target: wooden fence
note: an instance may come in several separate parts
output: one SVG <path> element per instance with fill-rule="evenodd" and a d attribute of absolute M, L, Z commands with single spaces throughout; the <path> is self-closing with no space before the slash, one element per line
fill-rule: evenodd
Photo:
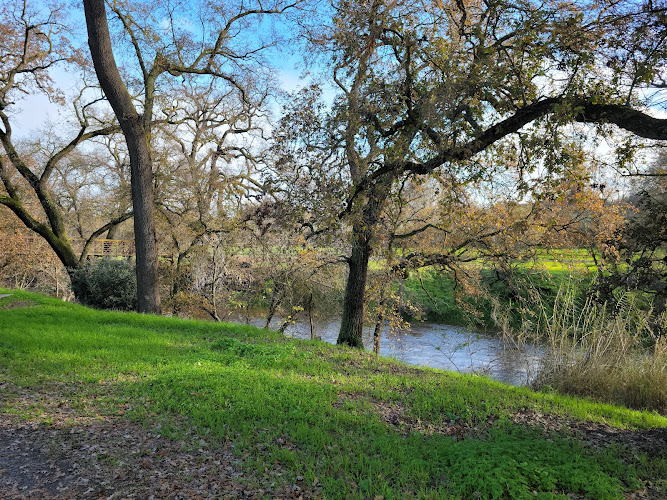
<path fill-rule="evenodd" d="M 96 239 L 91 242 L 88 248 L 88 257 L 107 257 L 114 258 L 118 257 L 131 258 L 135 256 L 135 245 L 133 240 L 118 240 Z M 36 247 L 47 246 L 45 240 L 40 237 L 32 236 L 25 236 L 21 238 L 24 244 L 13 249 L 20 254 L 27 253 Z M 80 255 L 84 247 L 86 240 L 80 239 L 71 239 L 70 242 L 76 254 Z M 4 252 L 1 244 L 0 246 L 0 253 Z"/>
<path fill-rule="evenodd" d="M 135 244 L 133 240 L 117 240 L 95 239 L 91 243 L 88 249 L 88 255 L 92 257 L 121 257 L 130 258 L 135 256 Z M 71 243 L 80 253 L 82 250 L 85 242 L 82 240 L 75 240 Z"/>

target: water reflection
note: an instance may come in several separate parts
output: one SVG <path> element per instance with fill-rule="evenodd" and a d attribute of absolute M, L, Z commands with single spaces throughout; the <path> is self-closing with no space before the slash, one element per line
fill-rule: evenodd
<path fill-rule="evenodd" d="M 381 343 L 381 355 L 393 358 L 417 366 L 424 366 L 466 373 L 476 372 L 485 374 L 495 379 L 515 385 L 527 385 L 535 374 L 542 352 L 539 346 L 530 346 L 520 349 L 506 345 L 502 338 L 472 331 L 463 327 L 424 322 L 411 324 L 410 331 L 397 335 L 391 335 L 388 327 L 384 328 Z M 336 343 L 340 324 L 340 317 L 314 321 L 315 334 L 328 343 Z M 295 338 L 310 339 L 310 325 L 306 322 L 289 325 L 285 333 Z M 364 346 L 372 346 L 371 330 L 367 328 L 364 332 Z M 277 329 L 282 321 L 276 317 L 269 327 Z M 258 319 L 250 322 L 257 326 L 264 326 L 264 320 Z"/>

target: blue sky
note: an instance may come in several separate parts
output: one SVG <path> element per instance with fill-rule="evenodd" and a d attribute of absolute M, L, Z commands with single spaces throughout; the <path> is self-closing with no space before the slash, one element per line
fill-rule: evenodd
<path fill-rule="evenodd" d="M 70 101 L 77 92 L 81 82 L 63 66 L 55 68 L 52 72 L 52 76 L 59 87 L 69 96 L 68 104 L 64 107 L 50 101 L 45 95 L 36 93 L 28 95 L 17 96 L 16 104 L 9 109 L 15 139 L 27 138 L 52 124 L 59 124 L 72 117 Z M 273 48 L 268 58 L 275 69 L 274 74 L 277 78 L 282 89 L 291 93 L 309 83 L 309 77 L 303 78 L 303 72 L 297 68 L 301 62 L 301 54 L 294 49 L 294 44 L 289 40 L 292 36 L 286 23 L 275 25 L 276 31 L 287 39 L 287 50 L 279 51 Z M 86 42 L 85 21 L 83 17 L 83 8 L 76 4 L 72 12 L 74 19 L 75 32 L 74 37 L 78 44 L 87 50 Z M 180 27 L 192 31 L 196 31 L 191 22 L 184 18 L 178 18 Z M 268 31 L 268 27 L 260 27 L 260 31 Z M 169 22 L 165 19 L 164 24 L 168 26 Z M 279 110 L 274 105 L 274 112 Z M 184 6 L 191 2 L 184 2 Z M 115 55 L 120 59 L 120 54 Z"/>

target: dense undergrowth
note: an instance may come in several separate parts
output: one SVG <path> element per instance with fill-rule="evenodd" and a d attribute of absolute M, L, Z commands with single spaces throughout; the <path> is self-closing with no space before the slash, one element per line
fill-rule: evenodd
<path fill-rule="evenodd" d="M 480 279 L 487 292 L 477 297 L 455 297 L 453 280 L 435 271 L 425 270 L 404 280 L 405 298 L 421 305 L 427 319 L 454 324 L 463 324 L 495 330 L 510 343 L 523 347 L 527 344 L 538 344 L 544 346 L 545 351 L 533 386 L 572 395 L 585 396 L 638 409 L 651 409 L 667 414 L 667 347 L 664 336 L 655 333 L 656 324 L 665 324 L 667 316 L 656 317 L 652 312 L 650 298 L 636 291 L 617 294 L 613 309 L 592 299 L 590 293 L 591 275 L 584 270 L 568 268 L 537 269 L 528 267 L 513 270 L 511 277 L 489 268 L 482 271 Z"/>
<path fill-rule="evenodd" d="M 667 494 L 667 455 L 648 456 L 614 447 L 592 448 L 567 431 L 568 426 L 594 422 L 618 428 L 638 429 L 667 426 L 667 419 L 655 413 L 639 412 L 564 396 L 508 386 L 481 377 L 414 368 L 361 351 L 314 342 L 288 340 L 277 333 L 240 325 L 218 324 L 117 312 L 102 312 L 24 292 L 14 292 L 12 298 L 0 300 L 0 377 L 4 388 L 2 411 L 24 418 L 48 418 L 40 402 L 27 406 L 18 404 L 19 393 L 56 394 L 60 404 L 75 406 L 81 413 L 119 415 L 149 424 L 160 420 L 163 432 L 173 436 L 183 435 L 184 425 L 196 426 L 198 433 L 233 441 L 236 453 L 244 457 L 249 478 L 259 477 L 271 468 L 282 467 L 285 482 L 298 477 L 324 498 L 524 498 L 565 498 L 569 493 L 589 498 L 622 498 L 627 491 L 641 489 L 646 481 Z M 544 421 L 564 423 L 560 431 L 547 430 Z M 535 416 L 521 425 L 517 416 Z"/>
<path fill-rule="evenodd" d="M 591 275 L 584 270 L 555 267 L 550 269 L 542 268 L 520 268 L 512 270 L 511 274 L 490 268 L 482 269 L 480 273 L 480 294 L 473 297 L 455 293 L 456 287 L 454 280 L 448 275 L 433 269 L 425 269 L 413 272 L 401 283 L 402 297 L 416 306 L 422 313 L 421 319 L 455 325 L 472 325 L 477 327 L 498 330 L 499 326 L 493 316 L 498 304 L 509 311 L 508 319 L 511 326 L 517 328 L 521 326 L 523 316 L 529 311 L 541 311 L 545 304 L 552 304 L 563 286 L 570 286 L 579 296 L 587 295 L 591 281 Z"/>

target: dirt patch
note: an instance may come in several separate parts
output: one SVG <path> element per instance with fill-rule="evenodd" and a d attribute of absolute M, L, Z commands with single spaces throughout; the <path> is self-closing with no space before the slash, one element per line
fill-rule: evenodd
<path fill-rule="evenodd" d="M 411 367 L 406 365 L 393 362 L 385 362 L 379 371 L 384 372 L 388 372 L 393 375 L 410 375 L 423 376 L 424 370 L 416 367 Z"/>
<path fill-rule="evenodd" d="M 370 398 L 360 393 L 340 393 L 336 402 L 332 405 L 337 408 L 342 408 L 346 402 L 365 402 L 371 405 L 375 413 L 379 415 L 380 420 L 392 427 L 395 431 L 403 435 L 406 435 L 412 432 L 418 432 L 429 435 L 436 434 L 440 434 L 454 437 L 455 440 L 463 438 L 469 438 L 476 437 L 477 428 L 456 422 L 450 422 L 444 421 L 439 423 L 427 422 L 422 421 L 409 415 L 407 409 L 401 401 L 386 401 L 375 398 Z"/>
<path fill-rule="evenodd" d="M 161 436 L 157 429 L 149 430 L 129 423 L 120 418 L 111 419 L 90 425 L 62 428 L 47 427 L 42 424 L 12 422 L 4 417 L 0 419 L 0 498 L 166 498 L 175 497 L 204 498 L 211 497 L 234 498 L 254 498 L 262 495 L 242 480 L 241 463 L 229 446 L 214 448 L 192 434 L 187 441 L 173 441 Z"/>
<path fill-rule="evenodd" d="M 8 309 L 23 308 L 32 307 L 38 305 L 34 302 L 29 300 L 20 300 L 6 301 L 2 300 L 0 303 L 0 309 Z"/>
<path fill-rule="evenodd" d="M 601 423 L 584 422 L 551 415 L 546 415 L 530 410 L 524 410 L 514 414 L 511 419 L 514 423 L 524 425 L 543 428 L 548 431 L 567 431 L 597 448 L 602 448 L 612 445 L 620 445 L 631 451 L 645 453 L 650 457 L 667 456 L 667 427 L 639 430 L 618 429 Z"/>
<path fill-rule="evenodd" d="M 37 401 L 40 409 L 37 415 L 28 420 L 0 412 L 0 499 L 108 499 L 135 498 L 142 499 L 269 498 L 273 497 L 293 499 L 318 497 L 316 488 L 303 484 L 303 477 L 292 484 L 282 477 L 286 472 L 277 464 L 260 474 L 249 472 L 243 467 L 249 451 L 237 449 L 233 441 L 202 437 L 195 428 L 175 419 L 171 424 L 180 429 L 185 429 L 183 437 L 177 440 L 163 436 L 161 424 L 155 423 L 148 427 L 138 425 L 119 415 L 108 416 L 96 411 L 96 401 L 86 402 L 84 414 L 74 409 L 56 392 L 34 392 L 3 383 L 0 392 L 6 411 L 24 415 L 34 415 Z"/>
<path fill-rule="evenodd" d="M 464 438 L 470 438 L 478 436 L 474 427 L 451 421 L 444 421 L 436 424 L 431 422 L 424 422 L 407 414 L 407 409 L 399 402 L 395 401 L 389 402 L 374 399 L 370 400 L 380 416 L 381 420 L 388 424 L 401 434 L 408 434 L 411 432 L 418 432 L 429 435 L 436 434 L 446 435 L 452 437 L 456 440 Z"/>
<path fill-rule="evenodd" d="M 650 457 L 667 456 L 667 427 L 641 430 L 618 429 L 601 423 L 583 422 L 552 415 L 547 415 L 529 410 L 523 410 L 513 414 L 510 419 L 514 424 L 543 429 L 548 432 L 566 432 L 596 448 L 603 448 L 613 445 L 618 445 L 633 453 L 645 453 Z M 456 439 L 480 438 L 485 435 L 485 429 L 499 419 L 491 417 L 485 423 L 474 426 L 457 421 L 425 422 L 409 415 L 407 407 L 401 401 L 385 401 L 375 398 L 371 398 L 361 393 L 340 393 L 333 407 L 342 408 L 346 402 L 358 403 L 363 402 L 370 404 L 381 419 L 399 433 L 407 435 L 412 431 L 430 435 L 439 434 L 450 436 Z"/>
<path fill-rule="evenodd" d="M 176 441 L 160 435 L 159 428 L 147 429 L 128 422 L 119 417 L 83 426 L 55 428 L 33 423 L 19 423 L 0 415 L 0 499 L 49 499 L 102 498 L 109 499 L 132 498 L 186 498 L 193 499 L 220 498 L 224 499 L 277 497 L 282 498 L 311 498 L 316 496 L 309 488 L 282 482 L 279 468 L 260 477 L 245 474 L 242 468 L 244 458 L 236 454 L 232 443 L 216 444 L 205 440 L 190 431 L 185 439 Z"/>
<path fill-rule="evenodd" d="M 63 471 L 67 471 L 72 468 L 73 463 L 64 458 L 56 457 L 50 458 L 51 448 L 48 444 L 39 439 L 35 439 L 35 433 L 25 428 L 13 428 L 7 425 L 7 421 L 1 421 L 0 426 L 0 485 L 2 490 L 0 497 L 35 497 L 39 495 L 43 497 L 52 497 L 58 494 L 59 490 L 70 489 L 74 477 L 66 475 Z"/>

